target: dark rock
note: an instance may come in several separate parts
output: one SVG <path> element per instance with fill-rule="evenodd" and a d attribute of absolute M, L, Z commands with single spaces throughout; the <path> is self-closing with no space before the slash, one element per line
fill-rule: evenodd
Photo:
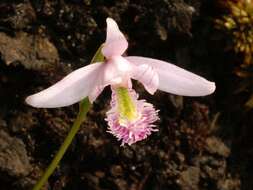
<path fill-rule="evenodd" d="M 20 63 L 28 69 L 41 70 L 51 68 L 55 68 L 59 61 L 59 57 L 58 52 L 54 45 L 46 38 L 41 37 L 36 35 L 30 35 L 24 32 L 18 32 L 15 37 L 10 37 L 4 33 L 0 33 L 0 49 L 1 57 L 5 62 L 8 65 L 15 63 Z"/>
<path fill-rule="evenodd" d="M 36 21 L 36 14 L 32 6 L 29 2 L 24 2 L 26 3 L 15 4 L 17 5 L 13 6 L 14 11 L 14 15 L 8 18 L 6 21 L 9 22 L 12 27 L 16 29 L 22 29 L 27 27 L 32 24 L 32 23 Z"/>
<path fill-rule="evenodd" d="M 7 133 L 2 130 L 0 130 L 0 171 L 2 172 L 6 172 L 9 176 L 16 177 L 23 177 L 27 175 L 28 175 L 31 170 L 31 167 L 27 153 L 24 143 L 21 140 L 14 137 L 9 136 Z"/>
<path fill-rule="evenodd" d="M 239 189 L 241 185 L 241 181 L 237 179 L 231 178 L 229 178 L 225 180 L 221 179 L 219 180 L 218 187 L 219 190 L 234 190 Z"/>
<path fill-rule="evenodd" d="M 200 169 L 196 167 L 189 167 L 187 170 L 183 171 L 180 175 L 179 181 L 179 185 L 182 189 L 183 190 L 193 190 L 198 189 L 198 187 L 200 179 Z"/>
<path fill-rule="evenodd" d="M 29 113 L 23 112 L 25 113 L 20 113 L 14 117 L 14 119 L 10 122 L 9 126 L 8 126 L 11 131 L 11 132 L 16 133 L 22 133 L 27 134 L 27 132 L 33 128 L 37 124 L 38 124 L 37 118 L 36 118 L 32 116 L 32 112 L 27 112 Z"/>
<path fill-rule="evenodd" d="M 112 175 L 112 176 L 117 177 L 122 176 L 123 175 L 123 171 L 121 166 L 119 165 L 115 165 L 113 166 L 112 166 L 110 171 Z"/>
<path fill-rule="evenodd" d="M 128 54 L 147 56 L 174 62 L 191 70 L 196 67 L 201 75 L 210 74 L 210 81 L 214 75 L 222 76 L 222 80 L 231 80 L 223 71 L 228 69 L 223 65 L 229 61 L 220 61 L 220 53 L 215 60 L 209 50 L 215 49 L 207 42 L 211 40 L 210 35 L 202 34 L 211 31 L 210 27 L 212 20 L 202 7 L 208 5 L 208 1 L 192 0 L 157 0 L 153 1 L 79 0 L 63 1 L 49 0 L 2 0 L 0 4 L 0 50 L 1 54 L 0 95 L 0 126 L 17 137 L 6 137 L 6 148 L 0 150 L 0 156 L 6 151 L 10 154 L 8 158 L 13 165 L 0 162 L 0 169 L 1 173 L 14 176 L 7 182 L 0 177 L 1 189 L 29 189 L 41 175 L 52 159 L 69 130 L 77 113 L 77 106 L 55 109 L 35 109 L 24 105 L 24 99 L 26 95 L 43 89 L 64 77 L 57 72 L 34 72 L 24 69 L 29 68 L 39 71 L 45 68 L 54 67 L 61 58 L 62 63 L 74 68 L 80 67 L 87 64 L 98 46 L 105 40 L 105 18 L 109 16 L 115 19 L 118 23 L 120 28 L 129 40 Z M 125 190 L 160 189 L 203 190 L 240 190 L 240 174 L 231 177 L 231 168 L 235 167 L 226 163 L 230 158 L 230 149 L 210 129 L 213 110 L 220 112 L 225 101 L 215 107 L 216 97 L 212 96 L 201 98 L 184 98 L 159 92 L 152 96 L 148 95 L 142 85 L 133 84 L 134 88 L 140 92 L 140 97 L 146 99 L 160 110 L 159 132 L 154 133 L 147 139 L 134 145 L 121 147 L 117 139 L 107 132 L 107 125 L 103 118 L 109 106 L 110 89 L 106 90 L 93 105 L 93 107 L 56 171 L 49 179 L 45 189 L 69 189 L 73 190 L 86 189 L 95 190 L 106 189 Z M 25 151 L 24 144 L 33 162 L 31 174 L 25 177 L 29 172 L 24 172 L 29 162 Z M 248 137 L 244 145 L 238 148 L 250 149 L 252 133 L 247 133 Z M 243 154 L 238 158 L 248 160 L 247 173 L 252 173 L 252 161 Z M 225 67 L 218 71 L 214 69 L 217 65 Z M 18 138 L 22 138 L 24 143 L 17 143 Z M 227 103 L 231 111 L 234 104 Z M 223 89 L 219 85 L 216 94 Z M 252 175 L 248 175 L 247 181 L 251 181 Z M 23 166 L 23 172 L 16 172 Z M 19 153 L 16 149 L 24 153 L 23 157 Z M 24 67 L 15 65 L 20 62 Z M 231 98 L 233 93 L 227 93 Z M 202 19 L 204 24 L 198 23 Z"/>
<path fill-rule="evenodd" d="M 207 148 L 206 146 L 207 151 L 208 151 L 213 154 L 216 154 L 220 156 L 227 157 L 229 156 L 230 152 L 229 148 L 219 139 L 215 137 L 210 137 L 206 139 Z"/>

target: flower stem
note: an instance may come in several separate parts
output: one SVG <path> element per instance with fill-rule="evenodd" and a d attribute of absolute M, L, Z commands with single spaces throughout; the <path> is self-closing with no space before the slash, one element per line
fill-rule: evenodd
<path fill-rule="evenodd" d="M 79 112 L 75 121 L 71 129 L 60 148 L 52 161 L 48 167 L 43 175 L 33 188 L 33 190 L 40 190 L 45 183 L 54 171 L 55 169 L 58 165 L 65 153 L 72 141 L 78 131 L 80 127 L 80 126 L 84 120 L 88 111 L 91 106 L 91 104 L 88 99 L 89 98 L 86 98 L 80 102 L 79 105 Z M 91 61 L 91 64 L 97 62 L 104 62 L 104 57 L 101 51 L 103 46 L 103 43 L 98 49 L 95 54 Z"/>
<path fill-rule="evenodd" d="M 71 129 L 60 148 L 49 166 L 48 167 L 43 175 L 34 187 L 33 190 L 40 190 L 45 183 L 53 172 L 61 160 L 72 141 L 74 137 L 78 131 L 80 127 L 80 126 L 84 120 L 88 111 L 91 106 L 90 102 L 89 102 L 88 98 L 85 98 L 84 100 L 80 102 L 79 107 L 79 112 L 75 121 Z"/>

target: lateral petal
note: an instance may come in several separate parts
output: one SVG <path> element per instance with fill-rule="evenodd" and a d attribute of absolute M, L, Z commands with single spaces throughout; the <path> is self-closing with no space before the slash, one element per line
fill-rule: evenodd
<path fill-rule="evenodd" d="M 111 18 L 107 18 L 106 20 L 107 24 L 107 34 L 105 43 L 102 49 L 102 51 L 103 55 L 107 58 L 109 58 L 116 55 L 121 55 L 124 53 L 128 46 L 128 43 L 121 31 L 120 31 L 116 22 Z"/>
<path fill-rule="evenodd" d="M 216 87 L 214 82 L 211 82 L 202 77 L 199 76 L 195 74 L 185 70 L 177 66 L 164 61 L 162 61 L 155 59 L 143 57 L 135 56 L 130 56 L 124 58 L 128 60 L 128 61 L 136 65 L 140 65 L 145 64 L 152 66 L 156 71 L 158 73 L 159 79 L 159 84 L 158 89 L 167 92 L 174 94 L 185 96 L 203 96 L 208 95 L 214 92 Z"/>
<path fill-rule="evenodd" d="M 156 71 L 157 70 L 154 70 L 152 66 L 145 64 L 141 64 L 143 65 L 136 66 L 136 68 L 131 72 L 133 72 L 131 78 L 137 80 L 143 84 L 145 88 L 150 94 L 154 94 L 158 87 L 159 83 L 159 77 Z"/>
<path fill-rule="evenodd" d="M 84 98 L 89 95 L 89 94 L 95 86 L 97 76 L 100 71 L 103 67 L 103 63 L 94 63 L 74 71 L 55 84 L 48 88 L 40 92 L 33 95 L 26 97 L 26 103 L 34 107 L 43 108 L 52 108 L 68 106 L 78 102 Z"/>

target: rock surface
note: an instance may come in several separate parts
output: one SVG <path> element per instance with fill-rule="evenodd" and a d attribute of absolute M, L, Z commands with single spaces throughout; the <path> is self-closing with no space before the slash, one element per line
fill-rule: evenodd
<path fill-rule="evenodd" d="M 47 39 L 39 36 L 33 35 L 23 32 L 18 32 L 15 37 L 8 36 L 4 33 L 0 33 L 0 52 L 2 60 L 8 65 L 16 63 L 20 63 L 28 69 L 43 70 L 51 67 L 52 68 L 56 66 L 59 62 L 59 56 L 57 50 L 51 42 Z"/>
<path fill-rule="evenodd" d="M 0 171 L 12 177 L 24 177 L 28 175 L 31 170 L 31 167 L 25 146 L 25 145 L 20 139 L 13 137 L 9 136 L 8 133 L 7 133 L 2 130 L 0 130 Z"/>
<path fill-rule="evenodd" d="M 28 190 L 41 175 L 52 159 L 70 128 L 77 113 L 77 105 L 58 109 L 34 109 L 23 103 L 26 96 L 50 86 L 72 70 L 88 64 L 95 51 L 105 39 L 105 19 L 110 16 L 117 21 L 120 28 L 129 40 L 128 54 L 152 57 L 172 62 L 216 82 L 217 90 L 214 95 L 200 98 L 180 97 L 159 92 L 152 96 L 148 95 L 140 84 L 134 83 L 134 88 L 140 93 L 140 97 L 155 105 L 159 112 L 160 120 L 157 124 L 160 131 L 153 134 L 147 139 L 132 146 L 120 147 L 120 143 L 107 132 L 107 125 L 104 119 L 106 111 L 109 109 L 110 91 L 108 87 L 94 104 L 80 130 L 61 163 L 48 182 L 45 189 L 64 190 L 88 189 L 93 190 L 144 190 L 148 189 L 161 190 L 165 189 L 176 190 L 247 190 L 253 190 L 252 174 L 252 112 L 244 113 L 242 104 L 234 94 L 236 80 L 232 77 L 233 69 L 230 62 L 236 60 L 233 55 L 224 52 L 223 42 L 225 38 L 214 30 L 212 18 L 220 13 L 214 5 L 216 1 L 184 0 L 157 0 L 151 1 L 141 0 L 137 1 L 129 0 L 118 1 L 114 0 L 71 0 L 67 1 L 49 0 L 22 0 L 14 1 L 2 0 L 0 4 L 0 123 L 0 181 L 2 189 Z M 221 118 L 213 118 L 220 113 Z M 55 70 L 47 69 L 57 66 Z M 68 72 L 60 73 L 68 68 Z"/>

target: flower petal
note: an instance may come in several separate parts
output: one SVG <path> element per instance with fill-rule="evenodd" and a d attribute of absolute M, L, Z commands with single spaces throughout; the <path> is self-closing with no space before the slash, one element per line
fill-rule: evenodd
<path fill-rule="evenodd" d="M 106 86 L 110 85 L 113 86 L 119 86 L 123 87 L 131 88 L 132 86 L 130 75 L 132 72 L 133 68 L 133 64 L 130 63 L 125 59 L 121 56 L 115 56 L 103 64 L 101 71 L 97 76 L 95 87 L 91 92 L 89 95 L 89 100 L 92 101 L 96 99 L 96 98 Z"/>
<path fill-rule="evenodd" d="M 120 31 L 116 22 L 111 18 L 107 18 L 106 20 L 107 24 L 107 32 L 106 41 L 102 49 L 102 51 L 103 55 L 107 58 L 117 55 L 121 55 L 124 53 L 128 46 L 128 43 L 121 31 Z"/>
<path fill-rule="evenodd" d="M 157 73 L 153 68 L 153 67 L 146 64 L 143 64 L 138 66 L 132 71 L 133 73 L 134 74 L 130 77 L 132 78 L 139 81 L 143 84 L 145 88 L 150 94 L 154 94 L 158 87 L 159 83 L 159 77 Z"/>
<path fill-rule="evenodd" d="M 26 98 L 26 102 L 30 105 L 34 107 L 43 108 L 51 108 L 68 106 L 78 102 L 87 96 L 88 96 L 94 87 L 96 80 L 98 74 L 103 67 L 103 63 L 94 63 L 74 71 L 52 86 L 40 92 L 30 96 Z"/>
<path fill-rule="evenodd" d="M 125 57 L 128 61 L 136 65 L 139 65 L 146 64 L 153 67 L 157 71 L 159 78 L 159 85 L 158 89 L 167 92 L 174 94 L 186 96 L 204 96 L 213 93 L 215 90 L 215 83 L 207 80 L 195 74 L 185 70 L 177 66 L 164 61 L 162 61 L 150 58 L 134 56 Z"/>
<path fill-rule="evenodd" d="M 120 56 L 115 56 L 107 62 L 106 61 L 105 66 L 103 78 L 103 83 L 106 85 L 121 85 L 127 87 L 128 87 L 129 83 L 130 75 L 132 72 L 133 68 L 133 64 L 129 63 L 127 60 Z"/>
<path fill-rule="evenodd" d="M 88 98 L 89 96 L 89 101 L 92 102 L 94 102 L 99 95 L 100 95 L 104 88 L 104 86 L 98 86 L 96 85 L 94 89 L 90 92 Z"/>

